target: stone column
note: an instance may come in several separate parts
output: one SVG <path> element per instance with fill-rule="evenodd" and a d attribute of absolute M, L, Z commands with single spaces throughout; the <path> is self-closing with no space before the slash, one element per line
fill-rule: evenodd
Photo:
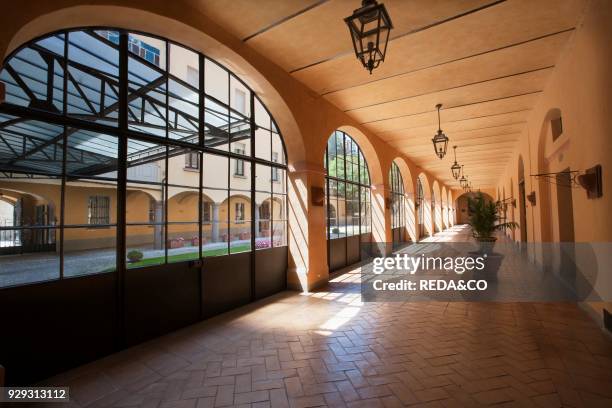
<path fill-rule="evenodd" d="M 220 205 L 217 203 L 212 203 L 212 211 L 213 209 L 212 218 L 212 225 L 211 238 L 212 242 L 218 242 L 219 240 L 219 209 Z"/>
<path fill-rule="evenodd" d="M 289 215 L 289 230 L 288 239 L 290 258 L 287 278 L 288 288 L 306 291 L 325 284 L 329 278 L 329 274 L 327 262 L 326 222 L 325 217 L 324 201 L 314 204 L 311 199 L 312 189 L 322 192 L 325 184 L 324 171 L 321 164 L 315 165 L 304 163 L 299 163 L 289 173 L 288 197 Z"/>
<path fill-rule="evenodd" d="M 154 249 L 164 249 L 164 225 L 157 225 L 157 223 L 154 227 Z M 164 205 L 163 201 L 155 201 L 155 222 L 162 222 L 164 219 Z"/>
<path fill-rule="evenodd" d="M 255 221 L 255 237 L 259 237 L 260 235 L 260 205 L 256 203 L 255 206 L 254 223 Z"/>

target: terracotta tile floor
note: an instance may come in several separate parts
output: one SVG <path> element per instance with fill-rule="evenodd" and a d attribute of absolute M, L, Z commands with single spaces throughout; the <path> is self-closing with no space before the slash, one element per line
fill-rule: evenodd
<path fill-rule="evenodd" d="M 359 273 L 358 268 L 335 277 L 327 288 L 308 295 L 286 292 L 49 379 L 46 383 L 71 386 L 72 406 L 93 407 L 166 407 L 197 408 L 226 406 L 263 407 L 393 407 L 397 406 L 472 407 L 490 405 L 531 407 L 612 407 L 612 342 L 577 305 L 557 303 L 393 303 L 361 304 L 359 293 Z M 456 226 L 453 231 L 441 233 L 432 239 L 461 239 L 466 230 Z"/>

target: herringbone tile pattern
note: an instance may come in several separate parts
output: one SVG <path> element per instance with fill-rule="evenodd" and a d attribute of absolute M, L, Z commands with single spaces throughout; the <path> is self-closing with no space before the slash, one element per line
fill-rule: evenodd
<path fill-rule="evenodd" d="M 70 385 L 72 394 L 72 406 L 93 407 L 126 407 L 195 408 L 235 406 L 244 407 L 475 407 L 491 405 L 529 407 L 612 407 L 612 343 L 575 304 L 495 303 L 389 303 L 361 304 L 358 292 L 358 273 L 354 271 L 337 278 L 324 290 L 308 295 L 288 292 L 68 372 L 49 380 L 49 384 Z"/>

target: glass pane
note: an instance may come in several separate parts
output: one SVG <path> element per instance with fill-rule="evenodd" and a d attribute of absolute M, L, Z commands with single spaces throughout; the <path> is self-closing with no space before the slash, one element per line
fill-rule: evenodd
<path fill-rule="evenodd" d="M 173 147 L 169 149 L 168 170 L 169 197 L 183 190 L 179 187 L 199 188 L 200 180 L 201 155 L 199 151 L 195 150 Z"/>
<path fill-rule="evenodd" d="M 251 94 L 247 87 L 233 75 L 230 75 L 230 106 L 235 113 L 241 116 L 248 118 L 251 116 L 250 111 L 250 96 Z"/>
<path fill-rule="evenodd" d="M 371 202 L 370 189 L 366 187 L 361 187 L 361 209 L 360 213 L 362 229 L 361 230 L 362 233 L 371 232 Z"/>
<path fill-rule="evenodd" d="M 199 258 L 199 227 L 198 223 L 176 223 L 168 222 L 168 263 L 185 261 Z M 171 219 L 170 214 L 168 219 Z"/>
<path fill-rule="evenodd" d="M 274 194 L 272 202 L 272 216 L 274 220 L 283 220 L 287 219 L 287 204 L 285 195 L 280 195 Z"/>
<path fill-rule="evenodd" d="M 273 232 L 273 246 L 278 247 L 287 246 L 287 221 L 275 221 L 273 224 L 274 227 Z"/>
<path fill-rule="evenodd" d="M 183 47 L 171 43 L 169 46 L 170 73 L 169 88 L 169 137 L 191 143 L 198 144 L 199 140 L 198 130 L 199 126 L 199 91 L 200 77 L 199 58 L 197 54 Z"/>
<path fill-rule="evenodd" d="M 116 221 L 117 207 L 116 181 L 86 179 L 82 178 L 77 180 L 70 179 L 65 188 L 65 223 L 64 240 L 63 244 L 65 260 L 64 265 L 64 276 L 73 276 L 91 273 L 111 272 L 115 269 L 116 261 L 116 229 L 114 225 Z M 69 228 L 73 226 L 79 228 Z"/>
<path fill-rule="evenodd" d="M 117 125 L 119 105 L 118 101 L 119 53 L 119 33 L 115 31 L 101 30 L 96 32 L 90 31 L 76 31 L 68 34 L 68 53 L 67 104 L 67 114 L 83 119 L 100 122 L 113 126 Z"/>
<path fill-rule="evenodd" d="M 205 153 L 203 156 L 203 186 L 207 188 L 228 189 L 228 163 L 229 159 L 226 157 Z"/>
<path fill-rule="evenodd" d="M 116 227 L 100 227 L 98 228 L 65 228 L 64 233 L 64 277 L 76 276 L 90 274 L 113 272 L 116 270 Z"/>
<path fill-rule="evenodd" d="M 155 225 L 128 225 L 126 229 L 126 239 L 127 243 L 126 260 L 128 268 L 135 268 L 161 264 L 165 263 L 165 247 L 166 243 L 165 234 L 165 225 L 157 224 Z"/>
<path fill-rule="evenodd" d="M 345 233 L 347 237 L 353 235 L 352 221 L 353 215 L 355 211 L 353 207 L 353 192 L 354 186 L 347 182 L 345 186 L 346 192 L 344 204 L 345 208 L 345 214 L 347 219 L 346 222 L 346 231 Z"/>
<path fill-rule="evenodd" d="M 231 136 L 232 147 L 231 150 L 236 153 L 248 156 L 251 156 L 251 136 L 250 119 L 232 112 L 230 116 L 230 124 L 229 129 Z"/>
<path fill-rule="evenodd" d="M 11 228 L 5 217 L 11 209 L 6 201 L 0 201 L 0 217 L 4 218 L 5 226 L 0 226 L 0 287 L 12 286 L 41 281 L 60 279 L 60 267 L 58 246 L 56 244 L 59 240 L 59 229 L 51 228 Z"/>
<path fill-rule="evenodd" d="M 171 139 L 179 140 L 190 143 L 199 144 L 199 97 L 197 89 L 193 88 L 187 84 L 179 82 L 170 78 L 169 83 L 168 100 L 169 104 L 168 109 L 168 134 Z"/>
<path fill-rule="evenodd" d="M 65 34 L 58 34 L 38 41 L 32 46 L 26 47 L 18 51 L 5 65 L 0 75 L 0 80 L 6 84 L 6 102 L 13 104 L 56 113 L 61 113 L 63 109 L 63 71 L 62 66 Z M 49 79 L 53 82 L 48 84 Z"/>
<path fill-rule="evenodd" d="M 341 179 L 345 179 L 346 178 L 345 167 L 345 163 L 344 156 L 339 154 L 336 158 L 336 169 L 337 177 Z"/>
<path fill-rule="evenodd" d="M 346 202 L 342 197 L 338 197 L 337 211 L 338 215 L 338 221 L 337 225 L 338 231 L 338 238 L 347 237 L 346 224 L 346 219 L 347 221 L 346 212 Z"/>
<path fill-rule="evenodd" d="M 225 69 L 207 58 L 205 60 L 204 75 L 205 93 L 220 102 L 226 105 L 229 103 L 229 74 Z"/>
<path fill-rule="evenodd" d="M 67 128 L 68 142 L 68 147 L 66 167 L 66 173 L 73 176 L 88 178 L 105 178 L 116 179 L 117 175 L 118 161 L 118 138 L 110 135 L 73 128 Z"/>
<path fill-rule="evenodd" d="M 228 240 L 227 222 L 228 218 L 227 205 L 228 207 L 228 191 L 225 189 L 204 189 L 202 195 L 205 202 L 210 203 L 209 208 L 202 215 L 207 217 L 202 220 L 202 228 L 203 232 L 202 243 L 202 250 L 203 256 L 215 256 L 227 254 Z"/>
<path fill-rule="evenodd" d="M 330 239 L 339 238 L 338 219 L 339 214 L 338 210 L 337 185 L 337 181 L 333 180 L 327 180 L 328 184 L 328 202 L 327 213 L 328 221 L 329 235 Z"/>
<path fill-rule="evenodd" d="M 270 193 L 265 193 L 257 192 L 255 196 L 256 198 L 256 212 L 255 216 L 256 226 L 255 224 L 256 232 L 256 249 L 263 249 L 271 247 L 272 211 L 272 199 Z"/>
<path fill-rule="evenodd" d="M 222 256 L 228 254 L 228 226 L 227 222 L 212 222 L 210 225 L 205 227 L 203 232 L 202 251 L 202 257 Z"/>
<path fill-rule="evenodd" d="M 94 239 L 106 235 L 100 228 L 109 226 L 116 223 L 117 204 L 116 185 L 116 181 L 107 181 L 103 182 L 96 180 L 81 179 L 77 181 L 70 181 L 66 184 L 65 195 L 65 225 L 70 226 L 81 226 L 91 228 L 93 231 L 81 231 L 88 236 L 74 245 L 85 245 L 89 239 Z M 67 241 L 69 238 L 65 236 L 64 246 L 72 245 Z M 94 241 L 90 245 L 96 245 Z M 75 237 L 76 241 L 81 238 Z"/>
<path fill-rule="evenodd" d="M 147 185 L 145 188 L 129 182 L 126 198 L 126 220 L 128 224 L 163 224 L 165 219 L 165 212 L 164 203 L 162 200 L 162 186 Z"/>
<path fill-rule="evenodd" d="M 63 141 L 63 127 L 42 122 L 24 119 L 2 114 L 0 118 L 0 137 L 2 141 L 0 145 L 0 170 L 22 172 L 26 169 L 31 173 L 60 175 L 62 171 Z"/>
<path fill-rule="evenodd" d="M 281 136 L 277 133 L 271 133 L 272 139 L 272 161 L 279 163 L 286 164 L 286 160 L 282 141 Z"/>
<path fill-rule="evenodd" d="M 264 160 L 271 161 L 271 133 L 269 130 L 261 128 L 257 128 L 255 132 L 255 155 L 256 157 Z"/>
<path fill-rule="evenodd" d="M 168 221 L 174 223 L 181 222 L 185 223 L 190 222 L 198 222 L 199 212 L 198 208 L 199 202 L 199 193 L 197 189 L 177 188 L 169 187 L 168 192 Z M 169 232 L 169 238 L 173 238 L 172 237 Z"/>
<path fill-rule="evenodd" d="M 230 186 L 236 189 L 243 189 L 250 190 L 251 180 L 251 162 L 243 159 L 230 159 L 231 165 L 230 164 L 231 169 Z M 244 150 L 244 145 L 240 144 L 234 144 L 235 153 L 241 154 Z"/>
<path fill-rule="evenodd" d="M 180 81 L 193 92 L 197 93 L 199 86 L 200 69 L 199 66 L 199 58 L 198 54 L 186 48 L 176 44 L 170 43 L 169 46 L 169 74 Z"/>
<path fill-rule="evenodd" d="M 166 70 L 166 41 L 160 39 L 129 32 L 128 39 L 128 51 L 146 65 L 158 68 L 161 70 Z"/>
<path fill-rule="evenodd" d="M 204 130 L 205 146 L 225 151 L 228 151 L 229 141 L 229 108 L 225 105 L 221 104 L 208 97 L 205 100 L 204 124 L 205 128 Z"/>
<path fill-rule="evenodd" d="M 232 252 L 242 252 L 250 249 L 251 227 L 251 198 L 249 193 L 232 191 L 229 200 L 229 232 L 232 250 Z"/>
<path fill-rule="evenodd" d="M 144 183 L 160 183 L 163 179 L 162 175 L 165 171 L 166 149 L 164 145 L 133 139 L 128 139 L 127 158 L 128 165 L 127 176 L 128 180 Z"/>
<path fill-rule="evenodd" d="M 273 192 L 277 193 L 281 193 L 285 194 L 287 191 L 287 185 L 286 170 L 281 168 L 272 167 L 271 172 L 272 170 L 272 186 Z"/>
<path fill-rule="evenodd" d="M 266 129 L 271 130 L 271 120 L 270 116 L 265 108 L 256 96 L 254 101 L 255 113 L 255 122 L 257 126 Z"/>
<path fill-rule="evenodd" d="M 130 129 L 161 137 L 166 137 L 168 118 L 166 99 L 166 93 L 167 87 L 164 67 L 152 63 L 142 57 L 129 56 L 128 65 L 128 84 L 129 88 L 128 93 L 128 121 Z M 142 52 L 146 55 L 151 55 L 144 51 Z M 134 47 L 132 51 L 137 50 Z M 163 63 L 165 67 L 165 58 Z"/>
<path fill-rule="evenodd" d="M 256 191 L 271 192 L 272 190 L 272 185 L 271 181 L 272 177 L 272 168 L 269 166 L 258 164 L 256 165 L 255 186 Z"/>

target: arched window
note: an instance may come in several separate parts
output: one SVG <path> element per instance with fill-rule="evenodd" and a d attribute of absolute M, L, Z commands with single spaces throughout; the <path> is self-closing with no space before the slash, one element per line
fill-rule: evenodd
<path fill-rule="evenodd" d="M 328 239 L 342 238 L 368 232 L 371 230 L 370 200 L 370 179 L 367 164 L 359 147 L 355 141 L 344 132 L 337 131 L 329 138 L 325 160 L 327 189 L 326 189 L 328 205 L 333 203 L 336 209 L 337 222 L 335 228 L 328 228 Z M 328 216 L 328 227 L 330 225 Z"/>
<path fill-rule="evenodd" d="M 425 205 L 424 197 L 425 199 L 423 185 L 420 177 L 417 177 L 416 188 L 416 205 L 418 209 L 418 217 L 419 233 L 419 237 L 424 237 L 425 233 L 425 210 L 424 203 Z"/>
<path fill-rule="evenodd" d="M 392 163 L 389 175 L 391 186 L 392 229 L 405 227 L 406 223 L 405 204 L 405 194 L 403 180 L 399 168 L 395 162 Z"/>
<path fill-rule="evenodd" d="M 324 161 L 326 172 L 327 234 L 328 241 L 350 239 L 350 242 L 339 241 L 338 248 L 333 250 L 330 245 L 328 251 L 330 269 L 337 269 L 357 261 L 361 252 L 359 246 L 362 240 L 362 235 L 371 233 L 371 207 L 370 178 L 367 164 L 359 146 L 349 135 L 340 131 L 335 131 L 328 140 Z M 343 255 L 336 258 L 336 253 Z M 329 211 L 333 207 L 335 211 Z M 333 259 L 338 259 L 337 263 Z"/>
<path fill-rule="evenodd" d="M 113 28 L 103 29 L 93 28 L 58 32 L 37 39 L 16 50 L 3 64 L 0 79 L 6 86 L 6 101 L 0 107 L 0 189 L 15 191 L 15 199 L 37 197 L 23 201 L 23 213 L 35 214 L 35 205 L 52 204 L 56 212 L 38 217 L 36 224 L 20 222 L 10 228 L 22 237 L 39 237 L 42 230 L 58 239 L 47 239 L 44 246 L 30 240 L 14 251 L 21 253 L 44 252 L 47 261 L 38 273 L 20 274 L 19 270 L 2 272 L 0 286 L 162 264 L 287 246 L 286 151 L 276 123 L 258 97 L 236 75 L 199 52 L 155 36 Z M 257 206 L 264 201 L 279 203 L 269 217 L 272 233 L 262 237 L 253 222 Z M 29 257 L 24 255 L 19 268 L 25 270 Z M 139 190 L 147 194 L 130 194 Z"/>

